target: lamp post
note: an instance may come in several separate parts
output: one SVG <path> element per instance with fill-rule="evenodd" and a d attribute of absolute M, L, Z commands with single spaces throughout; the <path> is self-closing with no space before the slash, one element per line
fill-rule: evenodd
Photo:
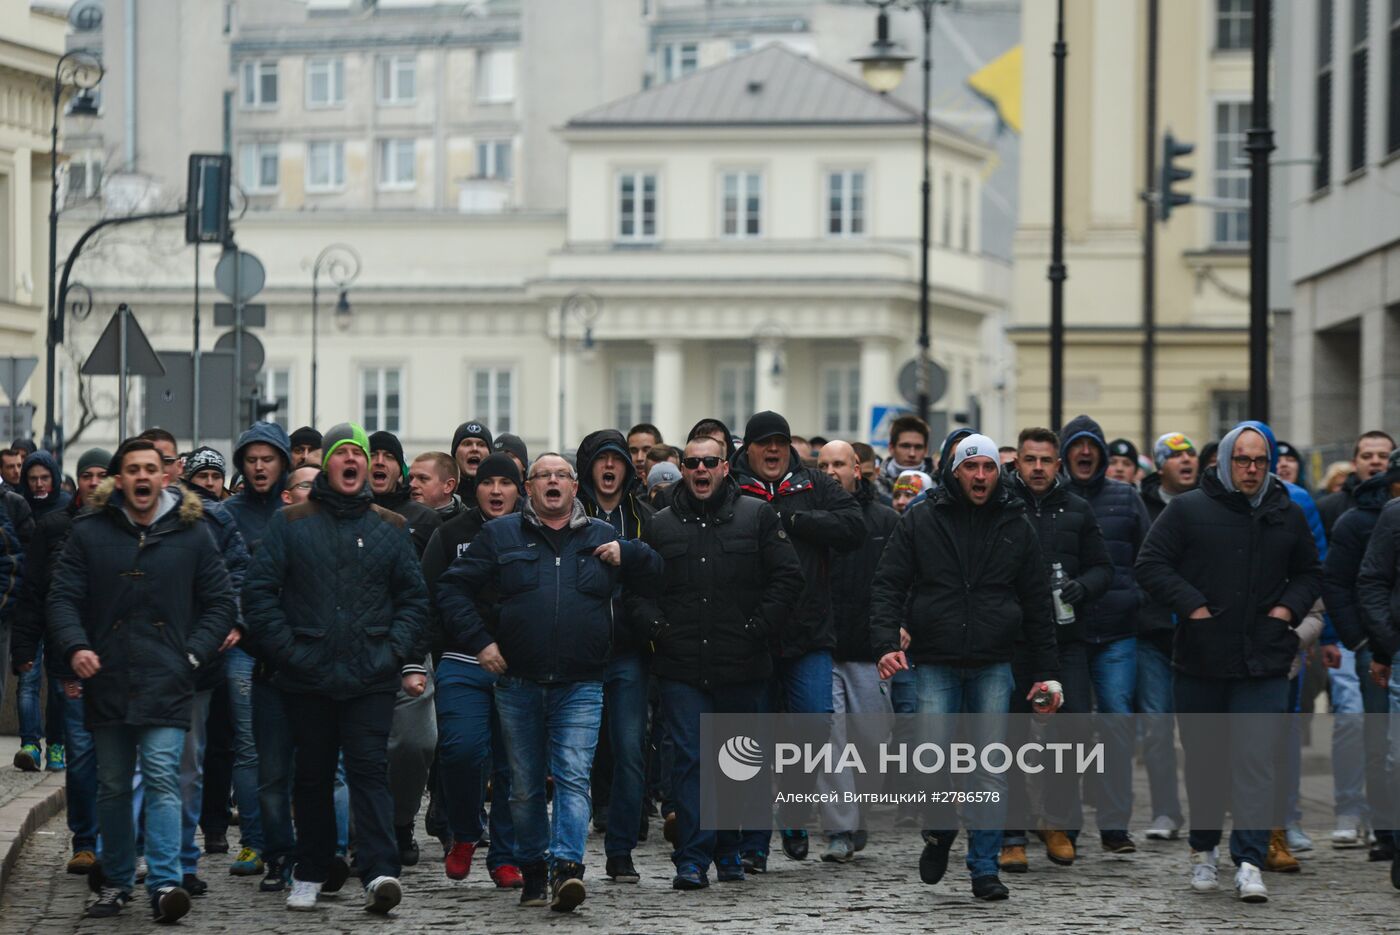
<path fill-rule="evenodd" d="M 99 84 L 104 74 L 104 69 L 97 53 L 88 50 L 77 49 L 66 52 L 56 63 L 53 83 L 50 164 L 50 206 L 48 218 L 49 245 L 47 279 L 46 352 L 46 394 L 43 448 L 53 451 L 56 445 L 55 389 L 56 348 L 59 338 L 59 316 L 61 312 L 56 303 L 57 239 L 58 208 L 57 199 L 58 120 L 64 88 L 70 85 L 80 92 L 70 104 L 69 114 L 73 116 L 92 117 L 98 114 L 97 104 L 88 92 Z"/>
<path fill-rule="evenodd" d="M 1057 432 L 1063 424 L 1064 353 L 1064 283 L 1068 275 L 1064 257 L 1064 242 L 1065 110 L 1067 45 L 1065 38 L 1064 0 L 1057 0 L 1056 15 L 1056 39 L 1052 49 L 1054 60 L 1054 107 L 1052 173 L 1052 215 L 1051 258 L 1047 273 L 1051 284 L 1050 307 L 1050 426 Z"/>
<path fill-rule="evenodd" d="M 334 243 L 324 248 L 313 263 L 312 302 L 311 406 L 311 416 L 310 423 L 313 428 L 317 425 L 318 407 L 318 363 L 319 277 L 323 271 L 339 291 L 335 312 L 336 323 L 342 330 L 348 326 L 352 313 L 348 297 L 348 287 L 357 279 L 361 269 L 361 259 L 355 248 L 343 243 Z"/>
<path fill-rule="evenodd" d="M 897 87 L 902 79 L 905 65 L 913 59 L 889 39 L 888 8 L 892 6 L 906 10 L 917 10 L 922 18 L 924 46 L 922 60 L 922 160 L 918 364 L 916 372 L 917 415 L 927 423 L 930 409 L 930 344 L 929 267 L 931 208 L 930 129 L 933 10 L 945 0 L 867 0 L 868 4 L 878 7 L 877 36 L 868 53 L 852 60 L 860 65 L 863 78 L 874 91 L 885 94 Z"/>
<path fill-rule="evenodd" d="M 566 359 L 567 353 L 566 326 L 569 316 L 577 318 L 583 326 L 582 348 L 591 350 L 594 344 L 592 325 L 602 313 L 602 300 L 595 295 L 577 290 L 566 296 L 561 303 L 559 311 L 558 355 L 558 448 L 561 452 L 566 446 Z"/>

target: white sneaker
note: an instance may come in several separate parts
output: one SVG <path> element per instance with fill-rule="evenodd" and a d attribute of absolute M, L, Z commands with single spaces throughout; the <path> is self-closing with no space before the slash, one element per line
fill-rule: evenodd
<path fill-rule="evenodd" d="M 1181 824 L 1167 816 L 1163 815 L 1154 819 L 1144 833 L 1146 838 L 1150 840 L 1178 840 Z"/>
<path fill-rule="evenodd" d="M 1314 842 L 1297 824 L 1286 827 L 1286 842 L 1290 851 L 1296 854 L 1312 851 L 1314 847 Z"/>
<path fill-rule="evenodd" d="M 303 881 L 293 877 L 291 890 L 286 899 L 287 909 L 293 911 L 313 911 L 316 907 L 318 898 L 322 887 L 321 883 Z"/>
<path fill-rule="evenodd" d="M 1218 849 L 1214 848 L 1206 852 L 1193 851 L 1190 855 L 1191 871 L 1191 888 L 1197 892 L 1211 892 L 1219 889 L 1217 863 Z"/>
<path fill-rule="evenodd" d="M 365 888 L 365 909 L 370 912 L 381 914 L 387 914 L 402 901 L 402 887 L 397 879 L 387 876 L 380 876 L 372 880 Z"/>
<path fill-rule="evenodd" d="M 1338 816 L 1336 829 L 1332 832 L 1331 839 L 1332 847 L 1340 849 L 1361 847 L 1363 839 L 1360 820 L 1357 816 Z"/>
<path fill-rule="evenodd" d="M 1235 879 L 1235 888 L 1237 897 L 1244 902 L 1253 903 L 1263 903 L 1268 901 L 1268 893 L 1259 868 L 1247 862 L 1242 862 L 1238 867 Z"/>

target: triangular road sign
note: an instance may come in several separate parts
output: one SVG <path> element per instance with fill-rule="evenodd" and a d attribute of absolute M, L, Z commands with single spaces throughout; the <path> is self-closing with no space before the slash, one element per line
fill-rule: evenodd
<path fill-rule="evenodd" d="M 0 359 L 0 389 L 4 390 L 6 396 L 12 404 L 16 403 L 19 395 L 37 367 L 37 357 L 9 357 Z"/>
<path fill-rule="evenodd" d="M 165 370 L 132 312 L 119 309 L 114 315 L 81 368 L 81 372 L 86 375 L 120 375 L 121 341 L 121 318 L 126 315 L 126 359 L 128 376 L 164 376 Z"/>

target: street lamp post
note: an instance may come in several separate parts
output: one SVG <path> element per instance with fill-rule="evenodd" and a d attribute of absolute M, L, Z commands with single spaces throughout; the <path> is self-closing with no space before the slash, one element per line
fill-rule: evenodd
<path fill-rule="evenodd" d="M 59 316 L 61 311 L 56 304 L 57 241 L 58 206 L 57 198 L 58 120 L 64 87 L 71 85 L 80 92 L 71 103 L 69 114 L 76 116 L 95 117 L 98 112 L 96 103 L 88 92 L 99 84 L 104 74 L 102 63 L 96 53 L 81 48 L 66 52 L 56 63 L 53 83 L 50 164 L 50 206 L 48 218 L 49 245 L 47 279 L 46 352 L 46 394 L 43 448 L 53 451 L 56 445 L 55 388 L 56 349 L 59 338 Z"/>
<path fill-rule="evenodd" d="M 313 263 L 312 304 L 311 402 L 311 418 L 310 423 L 313 428 L 317 425 L 318 407 L 318 365 L 319 277 L 324 269 L 326 276 L 340 290 L 335 311 L 337 323 L 348 323 L 351 312 L 348 296 L 348 288 L 357 278 L 361 270 L 361 258 L 353 247 L 343 243 L 334 243 L 324 248 Z"/>
<path fill-rule="evenodd" d="M 1052 221 L 1051 254 L 1048 275 L 1051 284 L 1050 303 L 1050 422 L 1052 429 L 1058 431 L 1063 423 L 1064 360 L 1064 283 L 1068 276 L 1064 259 L 1065 111 L 1067 45 L 1065 38 L 1064 0 L 1057 0 L 1056 25 L 1056 39 L 1053 46 L 1054 68 L 1054 116 L 1052 170 Z"/>
<path fill-rule="evenodd" d="M 593 346 L 592 325 L 602 313 L 602 302 L 597 296 L 586 292 L 572 292 L 562 300 L 559 310 L 558 356 L 558 447 L 561 452 L 566 446 L 566 360 L 567 354 L 566 327 L 569 316 L 577 318 L 584 328 L 582 345 L 585 350 L 591 350 Z"/>
<path fill-rule="evenodd" d="M 922 158 L 918 365 L 916 369 L 916 391 L 918 416 L 927 423 L 930 410 L 930 341 L 929 256 L 931 244 L 931 202 L 930 127 L 933 8 L 947 0 L 865 0 L 871 5 L 878 7 L 876 39 L 867 54 L 852 60 L 862 67 L 862 76 L 874 91 L 885 94 L 897 87 L 903 75 L 904 67 L 913 57 L 904 53 L 889 38 L 888 10 L 889 6 L 918 11 L 922 18 L 924 46 L 922 60 Z"/>

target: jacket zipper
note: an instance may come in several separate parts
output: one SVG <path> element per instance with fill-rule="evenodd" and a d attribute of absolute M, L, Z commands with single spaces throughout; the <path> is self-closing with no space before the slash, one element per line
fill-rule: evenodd
<path fill-rule="evenodd" d="M 555 554 L 555 572 L 556 578 L 554 590 L 554 624 L 557 628 L 559 620 L 560 604 L 559 596 L 562 585 L 562 554 Z M 552 640 L 553 646 L 553 662 L 552 669 L 557 671 L 560 667 L 559 662 L 558 647 L 560 640 L 556 638 Z"/>

